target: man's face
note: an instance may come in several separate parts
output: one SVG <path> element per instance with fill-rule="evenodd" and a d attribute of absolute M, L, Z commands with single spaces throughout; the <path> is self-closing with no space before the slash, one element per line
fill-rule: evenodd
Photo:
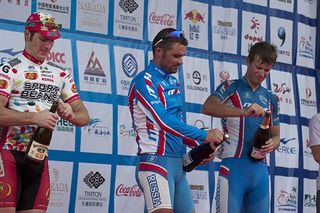
<path fill-rule="evenodd" d="M 250 78 L 246 80 L 248 80 L 252 83 L 256 85 L 260 85 L 265 79 L 269 74 L 271 69 L 272 69 L 273 64 L 262 63 L 261 60 L 256 60 L 251 63 L 248 62 L 247 73 L 247 77 Z"/>
<path fill-rule="evenodd" d="M 184 45 L 178 43 L 174 43 L 169 50 L 160 49 L 160 59 L 159 63 L 160 67 L 161 67 L 167 71 L 171 74 L 177 73 L 179 66 L 183 64 L 183 60 L 182 59 L 186 52 L 187 47 Z"/>
<path fill-rule="evenodd" d="M 27 31 L 26 34 L 26 48 L 29 54 L 30 54 L 38 60 L 40 61 L 44 61 L 52 48 L 54 43 L 54 40 L 52 40 L 44 36 L 37 32 L 32 36 L 31 37 L 31 33 Z"/>

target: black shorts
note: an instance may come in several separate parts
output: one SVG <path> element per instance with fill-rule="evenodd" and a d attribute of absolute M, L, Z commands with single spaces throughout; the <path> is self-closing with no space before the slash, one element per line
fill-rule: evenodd
<path fill-rule="evenodd" d="M 25 162 L 24 157 L 25 152 L 5 150 L 0 150 L 0 157 L 3 159 L 0 159 L 0 207 L 16 207 L 17 211 L 33 209 L 39 209 L 46 210 L 49 202 L 50 186 L 49 174 L 48 167 L 48 161 L 46 157 L 43 164 L 39 165 L 35 165 Z"/>

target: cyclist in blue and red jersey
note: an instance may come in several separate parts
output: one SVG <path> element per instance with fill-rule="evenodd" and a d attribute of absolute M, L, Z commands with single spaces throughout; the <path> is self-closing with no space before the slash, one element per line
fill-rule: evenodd
<path fill-rule="evenodd" d="M 223 132 L 217 129 L 205 131 L 189 125 L 185 124 L 182 114 L 183 110 L 182 98 L 180 93 L 178 80 L 172 74 L 177 72 L 187 48 L 188 43 L 182 32 L 171 28 L 167 28 L 162 30 L 157 34 L 152 43 L 153 51 L 153 58 L 148 67 L 134 78 L 131 83 L 128 96 L 130 110 L 133 122 L 133 127 L 137 135 L 136 140 L 138 147 L 138 152 L 139 162 L 137 166 L 136 175 L 137 181 L 144 193 L 147 210 L 154 213 L 189 213 L 194 212 L 194 205 L 190 190 L 183 167 L 182 157 L 185 152 L 185 145 L 191 147 L 195 147 L 204 142 L 211 142 L 214 149 L 215 147 L 214 143 L 220 143 L 223 139 Z"/>
<path fill-rule="evenodd" d="M 222 160 L 218 179 L 216 197 L 216 212 L 229 213 L 234 213 L 241 212 L 242 208 L 247 213 L 269 213 L 269 182 L 267 165 L 264 160 L 256 160 L 250 157 L 252 149 L 252 140 L 254 132 L 262 122 L 265 111 L 271 110 L 270 138 L 260 151 L 265 154 L 274 151 L 279 145 L 279 135 L 280 131 L 279 122 L 279 107 L 278 98 L 272 92 L 261 86 L 261 84 L 269 74 L 273 65 L 276 61 L 277 55 L 276 47 L 267 42 L 259 42 L 251 47 L 247 60 L 247 69 L 246 73 L 241 79 L 224 81 L 220 84 L 212 95 L 208 97 L 203 106 L 203 113 L 209 115 L 222 118 L 222 126 L 225 132 L 229 134 L 230 138 L 220 145 L 222 146 L 217 150 L 217 154 Z"/>
<path fill-rule="evenodd" d="M 87 110 L 81 101 L 71 74 L 61 67 L 45 59 L 53 46 L 55 40 L 61 37 L 59 30 L 61 27 L 51 15 L 38 12 L 30 15 L 26 22 L 24 34 L 25 42 L 25 48 L 22 53 L 11 59 L 7 62 L 0 65 L 0 125 L 3 129 L 0 142 L 0 213 L 29 212 L 45 213 L 49 202 L 50 188 L 48 161 L 47 156 L 40 165 L 34 165 L 24 160 L 25 153 L 29 143 L 38 126 L 54 130 L 59 115 L 62 119 L 67 120 L 77 126 L 83 126 L 88 123 L 89 117 Z M 58 114 L 52 113 L 48 110 L 56 99 L 60 99 L 57 109 Z"/>

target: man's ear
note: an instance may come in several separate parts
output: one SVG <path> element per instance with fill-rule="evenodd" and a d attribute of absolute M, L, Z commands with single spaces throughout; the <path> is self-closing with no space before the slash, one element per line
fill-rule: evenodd
<path fill-rule="evenodd" d="M 155 51 L 155 57 L 157 58 L 161 58 L 163 53 L 163 49 L 161 48 L 156 48 Z"/>

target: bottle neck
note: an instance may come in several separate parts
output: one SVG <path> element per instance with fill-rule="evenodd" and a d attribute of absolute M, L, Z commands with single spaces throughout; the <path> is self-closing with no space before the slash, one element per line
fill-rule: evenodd
<path fill-rule="evenodd" d="M 260 128 L 264 129 L 268 129 L 269 127 L 270 121 L 270 117 L 268 116 L 266 116 L 263 121 L 261 125 L 260 124 Z"/>

